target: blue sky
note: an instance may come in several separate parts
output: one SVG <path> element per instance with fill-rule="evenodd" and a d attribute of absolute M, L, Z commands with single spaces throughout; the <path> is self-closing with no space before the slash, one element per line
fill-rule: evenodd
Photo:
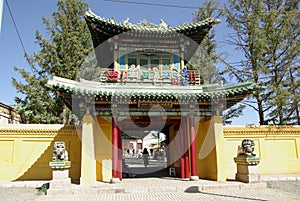
<path fill-rule="evenodd" d="M 85 0 L 90 6 L 92 11 L 99 16 L 107 18 L 114 17 L 117 22 L 121 22 L 128 17 L 133 24 L 145 19 L 158 24 L 162 18 L 165 22 L 173 27 L 179 26 L 185 22 L 192 22 L 193 14 L 197 9 L 188 9 L 169 7 L 152 6 L 129 4 L 110 2 L 103 0 Z M 14 104 L 14 97 L 18 95 L 11 83 L 11 77 L 19 78 L 18 73 L 13 70 L 13 65 L 22 68 L 30 72 L 30 68 L 23 56 L 24 52 L 15 29 L 6 4 L 5 2 L 3 6 L 2 27 L 0 37 L 0 67 L 1 71 L 0 76 L 1 85 L 0 98 L 0 102 L 10 105 Z M 28 0 L 24 1 L 16 0 L 7 0 L 8 2 L 25 48 L 29 55 L 37 51 L 39 47 L 35 42 L 34 34 L 37 29 L 42 33 L 46 30 L 41 18 L 44 17 L 49 18 L 52 12 L 56 11 L 56 0 Z M 224 43 L 228 36 L 228 30 L 225 21 L 218 25 L 215 25 L 216 35 L 216 40 L 220 43 L 218 51 L 228 50 L 228 48 Z M 151 0 L 143 1 L 138 2 L 150 2 L 164 4 L 187 6 L 196 7 L 202 4 L 204 0 L 193 0 L 189 1 L 183 0 L 165 0 L 155 1 Z M 233 122 L 234 125 L 257 124 L 257 115 L 248 108 L 243 116 Z M 234 52 L 234 47 L 229 47 L 233 49 L 228 52 Z M 231 59 L 234 59 L 233 54 Z"/>

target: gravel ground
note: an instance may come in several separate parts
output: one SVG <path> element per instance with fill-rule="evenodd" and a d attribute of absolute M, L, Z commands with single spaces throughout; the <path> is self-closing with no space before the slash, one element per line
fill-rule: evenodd
<path fill-rule="evenodd" d="M 44 193 L 39 193 L 38 189 L 37 188 L 29 187 L 0 187 L 0 200 L 3 201 L 32 201 L 44 195 L 42 194 Z M 293 194 L 295 195 L 299 195 L 299 201 L 300 199 L 300 182 L 299 180 L 297 181 L 271 181 L 267 182 L 267 187 L 275 190 L 280 192 L 280 191 Z"/>
<path fill-rule="evenodd" d="M 41 194 L 39 195 L 38 189 L 30 187 L 1 187 L 0 190 L 0 200 L 3 201 L 30 201 L 34 200 L 39 197 L 43 195 Z"/>
<path fill-rule="evenodd" d="M 267 182 L 267 187 L 270 188 L 279 190 L 291 193 L 296 194 L 300 196 L 300 186 L 300 181 L 271 181 Z M 299 196 L 299 201 L 300 199 L 300 197 Z"/>

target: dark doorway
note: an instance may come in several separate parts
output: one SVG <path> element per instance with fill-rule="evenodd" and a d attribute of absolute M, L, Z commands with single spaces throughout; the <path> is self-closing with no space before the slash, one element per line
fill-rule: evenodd
<path fill-rule="evenodd" d="M 132 178 L 138 178 L 157 177 L 155 178 L 168 177 L 169 175 L 169 169 L 170 165 L 169 158 L 169 152 L 172 152 L 168 146 L 169 140 L 169 129 L 171 125 L 178 124 L 178 119 L 174 120 L 174 119 L 165 118 L 163 127 L 155 126 L 159 125 L 162 120 L 161 117 L 152 118 L 151 122 L 149 118 L 141 117 L 131 117 L 131 119 L 125 119 L 119 123 L 122 129 L 122 145 L 123 156 L 122 165 L 122 175 L 123 179 Z M 149 155 L 149 165 L 145 166 L 142 153 L 144 148 L 147 148 Z M 151 135 L 153 132 L 153 143 L 145 143 L 147 136 Z M 132 121 L 139 129 L 132 129 Z M 152 126 L 147 126 L 152 123 Z"/>
<path fill-rule="evenodd" d="M 157 177 L 164 177 L 168 176 L 167 166 L 167 162 L 164 160 L 160 160 L 154 159 L 150 157 L 148 166 L 146 167 L 144 166 L 144 162 L 142 158 L 138 159 L 140 158 L 134 157 L 136 158 L 127 158 L 123 159 L 123 178 L 138 178 Z"/>

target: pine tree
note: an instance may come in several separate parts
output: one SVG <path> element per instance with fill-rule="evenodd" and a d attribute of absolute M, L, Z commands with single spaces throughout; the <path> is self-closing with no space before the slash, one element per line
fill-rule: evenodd
<path fill-rule="evenodd" d="M 266 73 L 268 74 L 267 83 L 270 87 L 267 104 L 271 107 L 267 117 L 270 119 L 275 119 L 278 124 L 299 124 L 299 100 L 299 91 L 300 87 L 299 82 L 299 75 L 296 70 L 299 66 L 300 38 L 300 21 L 299 23 L 300 15 L 297 1 L 266 1 L 266 13 L 263 18 L 264 26 L 262 27 L 267 41 L 267 47 L 265 55 L 265 59 Z"/>
<path fill-rule="evenodd" d="M 299 107 L 295 90 L 297 91 L 297 86 L 288 90 L 283 86 L 291 85 L 292 78 L 297 79 L 295 69 L 289 77 L 289 71 L 299 64 L 299 15 L 298 4 L 296 0 L 287 1 L 281 0 L 274 1 L 264 0 L 253 0 L 249 1 L 231 0 L 228 6 L 224 10 L 224 14 L 230 27 L 232 28 L 234 33 L 231 37 L 231 43 L 243 52 L 244 57 L 237 66 L 228 65 L 227 71 L 240 82 L 248 81 L 252 81 L 266 88 L 254 92 L 254 101 L 248 100 L 247 104 L 258 112 L 259 120 L 260 125 L 265 124 L 271 119 L 276 119 L 279 124 L 285 124 L 289 122 L 291 115 L 297 116 L 297 111 L 299 111 Z M 289 108 L 290 114 L 284 112 Z"/>
<path fill-rule="evenodd" d="M 215 83 L 219 84 L 226 83 L 225 77 L 222 77 L 221 73 L 217 66 L 218 62 L 223 60 L 220 54 L 217 53 L 217 43 L 215 40 L 215 32 L 213 28 L 203 39 L 194 57 L 192 62 L 194 66 L 197 66 L 202 79 L 204 84 L 211 84 Z M 194 15 L 194 21 L 201 21 L 211 17 L 218 19 L 221 15 L 220 10 L 220 6 L 218 2 L 214 0 L 204 1 L 203 6 L 199 6 L 198 11 Z M 242 115 L 242 110 L 246 107 L 243 105 L 237 105 L 227 110 L 222 113 L 224 124 L 231 124 L 233 118 L 237 118 L 238 116 Z"/>
<path fill-rule="evenodd" d="M 57 11 L 52 13 L 51 19 L 41 18 L 46 27 L 47 36 L 45 37 L 37 30 L 35 35 L 36 41 L 40 48 L 39 51 L 32 55 L 24 54 L 33 72 L 26 72 L 23 68 L 14 67 L 15 70 L 19 72 L 21 76 L 24 80 L 20 81 L 13 78 L 12 83 L 23 97 L 16 97 L 15 100 L 18 105 L 19 111 L 25 123 L 70 123 L 71 117 L 71 113 L 67 108 L 65 103 L 53 92 L 46 86 L 48 79 L 55 75 L 61 77 L 74 80 L 78 78 L 79 69 L 84 62 L 85 58 L 92 49 L 92 41 L 86 24 L 83 18 L 84 13 L 89 9 L 88 5 L 81 0 L 57 0 Z"/>
<path fill-rule="evenodd" d="M 219 57 L 216 52 L 217 44 L 215 40 L 214 41 L 215 36 L 215 32 L 213 27 L 207 35 L 203 38 L 195 54 L 190 62 L 193 66 L 193 68 L 196 68 L 199 72 L 203 83 L 206 84 L 219 83 L 221 79 L 216 64 Z M 193 14 L 193 21 L 195 22 L 204 20 L 208 18 L 213 18 L 217 19 L 220 15 L 219 10 L 219 4 L 214 0 L 205 1 L 202 6 L 199 6 L 198 11 Z"/>

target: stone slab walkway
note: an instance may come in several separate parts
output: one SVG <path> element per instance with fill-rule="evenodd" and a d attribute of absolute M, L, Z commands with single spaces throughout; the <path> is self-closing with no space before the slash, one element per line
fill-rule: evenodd
<path fill-rule="evenodd" d="M 234 181 L 226 182 L 217 182 L 205 180 L 195 181 L 186 181 L 157 178 L 146 178 L 142 179 L 132 179 L 124 180 L 120 183 L 116 184 L 105 184 L 101 183 L 86 187 L 77 186 L 71 193 L 61 194 L 42 196 L 36 199 L 37 201 L 48 200 L 84 200 L 90 200 L 117 201 L 121 200 L 128 201 L 172 201 L 183 200 L 190 201 L 201 200 L 222 201 L 235 200 L 239 201 L 243 200 L 278 201 L 283 201 L 287 200 L 292 201 L 300 200 L 300 190 L 298 194 L 294 192 L 293 193 L 277 189 L 267 188 L 267 183 L 263 182 L 254 184 L 246 184 Z"/>
<path fill-rule="evenodd" d="M 123 200 L 129 201 L 133 200 L 142 201 L 158 200 L 163 201 L 174 200 L 215 200 L 266 200 L 283 201 L 288 200 L 293 201 L 300 200 L 300 175 L 272 175 L 264 178 L 268 181 L 252 184 L 247 184 L 235 181 L 218 182 L 206 180 L 192 181 L 184 181 L 180 179 L 168 177 L 164 178 L 143 178 L 125 179 L 120 183 L 112 184 L 99 182 L 89 186 L 83 186 L 72 184 L 71 188 L 66 188 L 59 191 L 53 191 L 47 195 L 33 196 L 29 199 L 28 195 L 22 197 L 22 192 L 28 192 L 23 189 L 28 188 L 34 189 L 50 181 L 18 181 L 14 182 L 6 181 L 0 181 L 0 191 L 2 200 L 26 200 L 34 200 L 38 201 L 47 200 L 103 200 L 107 201 L 116 200 L 116 201 Z M 11 197 L 5 197 L 5 192 L 11 192 Z M 13 195 L 13 191 L 20 192 Z"/>

